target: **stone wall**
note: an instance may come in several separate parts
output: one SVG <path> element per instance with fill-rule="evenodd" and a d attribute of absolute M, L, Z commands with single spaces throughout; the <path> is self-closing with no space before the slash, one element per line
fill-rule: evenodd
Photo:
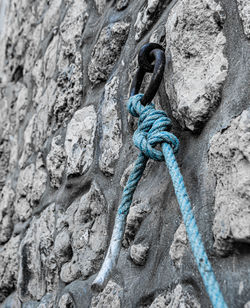
<path fill-rule="evenodd" d="M 138 152 L 133 145 L 132 136 L 136 123 L 127 112 L 125 103 L 128 97 L 130 84 L 137 68 L 137 54 L 143 44 L 150 41 L 162 44 L 166 49 L 166 67 L 163 81 L 155 98 L 157 108 L 166 110 L 173 122 L 173 130 L 181 144 L 177 159 L 184 177 L 202 238 L 225 299 L 230 308 L 250 307 L 250 89 L 250 4 L 248 0 L 113 0 L 0 0 L 0 7 L 0 274 L 0 307 L 61 307 L 211 307 L 192 255 L 170 178 L 164 163 L 150 162 L 134 196 L 133 204 L 128 217 L 120 258 L 112 279 L 101 294 L 91 293 L 90 286 L 103 261 L 111 235 L 114 219 L 123 188 Z M 146 77 L 142 90 L 147 86 L 150 76 Z"/>

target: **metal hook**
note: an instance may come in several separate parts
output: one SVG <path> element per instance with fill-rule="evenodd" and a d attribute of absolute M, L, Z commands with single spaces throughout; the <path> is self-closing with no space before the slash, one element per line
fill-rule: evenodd
<path fill-rule="evenodd" d="M 138 57 L 139 68 L 136 73 L 131 85 L 130 96 L 132 96 L 138 93 L 140 89 L 145 73 L 149 72 L 153 73 L 150 83 L 140 103 L 145 106 L 147 104 L 151 102 L 155 95 L 158 89 L 163 76 L 164 69 L 165 65 L 165 56 L 164 49 L 161 45 L 154 43 L 149 43 L 144 45 L 143 45 L 139 52 Z M 155 61 L 154 65 L 150 63 Z"/>

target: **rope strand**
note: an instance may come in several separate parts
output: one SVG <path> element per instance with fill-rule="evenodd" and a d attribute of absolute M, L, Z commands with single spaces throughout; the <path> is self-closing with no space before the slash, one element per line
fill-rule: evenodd
<path fill-rule="evenodd" d="M 167 116 L 164 111 L 155 110 L 153 102 L 145 107 L 139 102 L 144 95 L 138 94 L 129 98 L 128 105 L 129 112 L 134 116 L 139 118 L 138 127 L 134 134 L 133 139 L 135 145 L 139 148 L 141 152 L 138 157 L 134 168 L 129 178 L 123 193 L 121 205 L 119 206 L 111 239 L 107 254 L 101 269 L 92 285 L 92 289 L 100 291 L 104 288 L 109 279 L 118 260 L 125 228 L 126 220 L 135 190 L 146 166 L 147 161 L 149 157 L 158 161 L 165 161 L 169 171 L 180 208 L 192 251 L 207 292 L 214 308 L 228 308 L 225 302 L 212 268 L 207 256 L 195 219 L 191 206 L 182 175 L 181 175 L 174 153 L 178 151 L 179 143 L 177 137 L 167 131 L 171 128 L 171 121 Z M 162 152 L 154 148 L 157 144 L 161 144 L 162 148 Z"/>

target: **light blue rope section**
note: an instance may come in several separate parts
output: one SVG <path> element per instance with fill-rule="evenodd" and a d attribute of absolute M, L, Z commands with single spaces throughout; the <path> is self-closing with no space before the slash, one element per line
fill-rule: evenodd
<path fill-rule="evenodd" d="M 133 194 L 145 168 L 148 158 L 149 157 L 155 160 L 160 161 L 165 160 L 167 166 L 173 183 L 174 188 L 184 221 L 186 230 L 196 263 L 204 283 L 207 292 L 214 308 L 228 308 L 225 302 L 211 265 L 208 259 L 194 216 L 185 186 L 184 181 L 179 169 L 174 153 L 178 151 L 179 141 L 175 136 L 167 131 L 171 127 L 170 119 L 166 116 L 165 111 L 155 110 L 153 102 L 145 107 L 139 102 L 144 95 L 138 94 L 129 98 L 128 105 L 128 111 L 134 116 L 139 118 L 138 129 L 134 132 L 133 140 L 135 144 L 141 151 L 135 164 L 134 169 L 129 178 L 123 193 L 122 202 L 118 209 L 118 214 L 121 218 L 127 216 L 132 200 Z M 162 146 L 162 152 L 154 148 L 159 142 Z"/>

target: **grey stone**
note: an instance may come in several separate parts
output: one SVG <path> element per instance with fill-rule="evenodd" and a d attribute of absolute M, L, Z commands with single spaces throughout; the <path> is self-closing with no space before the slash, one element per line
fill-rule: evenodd
<path fill-rule="evenodd" d="M 70 294 L 68 293 L 66 293 L 62 295 L 60 299 L 58 304 L 58 308 L 74 308 L 75 306 L 72 298 Z"/>
<path fill-rule="evenodd" d="M 7 177 L 9 164 L 10 154 L 10 144 L 8 141 L 8 135 L 4 135 L 6 136 L 1 137 L 0 142 L 0 190 L 2 189 L 5 183 Z"/>
<path fill-rule="evenodd" d="M 59 135 L 53 138 L 51 146 L 51 150 L 47 157 L 46 162 L 47 167 L 50 178 L 50 182 L 52 187 L 59 188 L 61 184 L 66 162 L 66 154 L 63 145 L 60 144 L 61 140 L 61 136 Z"/>
<path fill-rule="evenodd" d="M 17 282 L 18 266 L 18 254 L 17 254 L 20 241 L 20 236 L 15 236 L 17 237 L 12 237 L 5 245 L 0 247 L 0 265 L 1 263 L 0 270 L 0 302 L 1 302 L 14 290 L 15 290 Z"/>
<path fill-rule="evenodd" d="M 36 152 L 42 150 L 45 140 L 51 135 L 50 118 L 50 112 L 54 105 L 55 101 L 55 90 L 56 84 L 52 79 L 48 85 L 45 91 L 37 91 L 34 97 L 34 106 L 36 107 L 36 111 L 30 119 L 26 128 L 24 132 L 24 141 L 22 154 L 19 160 L 19 164 L 20 168 L 23 168 L 27 162 L 28 159 Z M 35 80 L 38 86 L 41 86 L 39 78 L 39 72 L 41 72 L 39 67 L 35 65 L 33 72 Z"/>
<path fill-rule="evenodd" d="M 23 74 L 29 73 L 33 68 L 35 63 L 37 62 L 37 52 L 38 52 L 41 41 L 41 38 L 42 24 L 40 24 L 36 26 L 38 27 L 32 27 L 31 30 L 26 32 L 25 34 L 30 33 L 28 34 L 29 38 L 29 43 L 25 46 L 29 46 L 28 47 L 26 51 L 27 56 L 24 58 L 23 69 Z M 25 42 L 26 42 L 26 38 L 22 37 L 21 39 Z"/>
<path fill-rule="evenodd" d="M 237 0 L 239 14 L 242 20 L 244 32 L 249 39 L 250 37 L 250 4 L 248 0 Z"/>
<path fill-rule="evenodd" d="M 49 9 L 48 9 L 44 11 L 41 33 L 41 39 L 43 40 L 48 34 L 50 32 L 57 26 L 60 18 L 60 8 L 62 4 L 62 0 L 53 0 L 49 2 Z"/>
<path fill-rule="evenodd" d="M 250 308 L 250 301 L 248 301 L 244 306 L 244 308 Z"/>
<path fill-rule="evenodd" d="M 30 164 L 24 169 L 20 172 L 17 184 L 16 197 L 14 204 L 15 214 L 14 212 L 14 217 L 16 221 L 25 221 L 31 216 L 32 210 L 38 203 L 40 199 L 46 188 L 47 176 L 41 155 L 41 153 L 39 153 L 35 164 Z"/>
<path fill-rule="evenodd" d="M 43 70 L 43 80 L 47 83 L 49 79 L 50 81 L 53 77 L 56 71 L 57 60 L 57 56 L 58 50 L 57 50 L 59 43 L 59 35 L 54 35 L 52 39 L 52 40 L 47 48 L 45 53 L 44 56 L 42 68 Z"/>
<path fill-rule="evenodd" d="M 23 86 L 22 87 L 19 92 L 18 95 L 16 103 L 16 126 L 18 127 L 20 126 L 20 122 L 21 124 L 25 118 L 25 114 L 26 115 L 29 102 L 28 99 L 28 91 L 27 87 Z"/>
<path fill-rule="evenodd" d="M 31 197 L 31 193 L 33 185 L 33 181 L 35 169 L 35 166 L 36 165 L 32 164 L 28 166 L 25 169 L 20 172 L 17 185 L 17 190 L 16 199 L 14 204 L 15 214 L 14 213 L 15 220 L 22 221 L 24 221 L 30 217 L 32 212 Z"/>
<path fill-rule="evenodd" d="M 59 263 L 62 264 L 68 261 L 72 258 L 72 250 L 71 243 L 70 232 L 66 229 L 68 228 L 64 228 L 58 233 L 55 239 L 54 247 L 53 252 L 54 250 L 55 255 L 58 259 Z"/>
<path fill-rule="evenodd" d="M 105 174 L 110 175 L 114 175 L 114 164 L 119 157 L 119 152 L 122 144 L 121 121 L 118 116 L 117 107 L 118 100 L 117 102 L 118 93 L 119 81 L 118 77 L 113 77 L 110 82 L 107 83 L 105 87 L 104 98 L 102 105 L 102 138 L 100 144 L 101 153 L 99 163 L 100 168 Z"/>
<path fill-rule="evenodd" d="M 148 0 L 147 3 L 146 7 L 142 8 L 144 9 L 138 13 L 136 21 L 134 25 L 135 31 L 135 40 L 138 41 L 141 39 L 144 34 L 149 28 L 152 24 L 154 20 L 154 14 L 156 11 L 161 2 L 160 0 Z"/>
<path fill-rule="evenodd" d="M 20 168 L 23 168 L 25 164 L 29 157 L 33 154 L 34 150 L 33 139 L 33 133 L 36 129 L 36 115 L 33 115 L 33 116 L 30 120 L 25 130 L 24 135 L 24 145 L 22 155 L 19 161 L 19 164 Z"/>
<path fill-rule="evenodd" d="M 101 293 L 97 295 L 92 298 L 91 306 L 89 307 L 94 308 L 98 308 L 107 307 L 114 308 L 118 308 L 122 307 L 121 304 L 121 299 L 123 290 L 122 289 L 118 284 L 111 280 L 110 280 L 105 288 Z"/>
<path fill-rule="evenodd" d="M 177 119 L 182 126 L 194 130 L 200 129 L 208 119 L 212 111 L 216 109 L 221 99 L 221 92 L 223 84 L 227 75 L 228 62 L 223 53 L 226 39 L 222 31 L 225 14 L 220 5 L 213 1 L 201 0 L 189 1 L 191 0 L 178 1 L 171 11 L 166 24 L 166 52 L 171 54 L 172 62 L 172 76 L 165 79 L 165 83 L 166 91 L 171 100 L 173 116 Z"/>
<path fill-rule="evenodd" d="M 118 11 L 125 9 L 128 5 L 129 4 L 129 0 L 118 0 L 116 3 L 116 7 Z"/>
<path fill-rule="evenodd" d="M 1 194 L 0 201 L 0 245 L 6 242 L 10 239 L 12 233 L 13 227 L 12 217 L 13 213 L 13 203 L 15 195 L 15 193 L 12 188 L 11 189 L 10 183 L 6 183 L 6 184 L 2 190 L 0 196 Z"/>
<path fill-rule="evenodd" d="M 67 122 L 78 108 L 82 101 L 82 71 L 80 63 L 81 63 L 81 55 L 79 51 L 75 52 L 73 48 L 74 60 L 68 62 L 68 66 L 64 67 L 59 73 L 57 80 L 57 87 L 56 100 L 54 105 L 52 108 L 52 117 L 54 117 L 56 122 L 54 130 L 63 125 L 65 127 Z"/>
<path fill-rule="evenodd" d="M 58 221 L 58 231 L 61 228 L 66 228 L 70 234 L 72 251 L 72 258 L 68 263 L 63 264 L 60 275 L 61 279 L 65 282 L 70 282 L 80 277 L 85 279 L 95 272 L 100 265 L 107 243 L 107 206 L 104 198 L 98 187 L 93 183 L 89 191 L 80 198 L 73 202 L 68 208 L 65 213 L 62 213 L 60 218 Z"/>
<path fill-rule="evenodd" d="M 87 172 L 93 161 L 94 145 L 94 140 L 96 128 L 96 122 L 97 116 L 93 105 L 90 105 L 79 110 L 75 113 L 72 119 L 68 124 L 66 136 L 65 141 L 65 151 L 67 155 L 67 175 L 81 175 Z"/>
<path fill-rule="evenodd" d="M 144 219 L 151 211 L 150 205 L 149 205 L 147 201 L 143 202 L 139 201 L 141 200 L 137 200 L 135 201 L 134 201 L 131 207 L 127 218 L 124 236 L 123 243 L 123 247 L 128 247 L 130 244 L 134 239 L 136 234 L 139 229 L 141 224 Z"/>
<path fill-rule="evenodd" d="M 97 42 L 95 45 L 91 54 L 91 58 L 90 63 L 88 67 L 88 75 L 90 80 L 93 84 L 97 84 L 108 79 L 109 76 L 114 67 L 114 66 L 120 55 L 122 47 L 125 43 L 128 35 L 130 25 L 125 22 L 116 22 L 104 28 L 101 32 Z"/>
<path fill-rule="evenodd" d="M 44 144 L 49 137 L 51 136 L 52 132 L 51 121 L 52 113 L 56 100 L 56 83 L 52 78 L 48 83 L 48 84 L 45 90 L 40 95 L 39 90 L 34 99 L 36 106 L 35 121 L 35 125 L 33 133 L 33 142 L 35 151 L 39 151 L 43 150 Z M 43 89 L 40 86 L 39 89 Z"/>
<path fill-rule="evenodd" d="M 218 252 L 223 255 L 228 253 L 232 250 L 234 242 L 245 242 L 250 243 L 250 228 L 249 224 L 250 216 L 249 204 L 250 192 L 249 186 L 250 180 L 250 125 L 249 127 L 250 114 L 250 110 L 244 110 L 241 115 L 237 117 L 231 122 L 230 126 L 223 131 L 218 133 L 213 136 L 210 142 L 209 157 L 209 164 L 210 170 L 216 181 L 214 208 L 215 215 L 213 225 L 213 232 L 215 240 L 214 245 Z"/>
<path fill-rule="evenodd" d="M 99 14 L 103 14 L 107 3 L 107 0 L 95 0 L 95 4 L 98 12 Z"/>
<path fill-rule="evenodd" d="M 137 265 L 144 265 L 146 262 L 149 249 L 149 247 L 148 245 L 138 244 L 133 244 L 130 249 L 130 256 L 133 262 Z"/>
<path fill-rule="evenodd" d="M 57 260 L 53 252 L 54 237 L 56 229 L 55 205 L 53 204 L 46 208 L 38 218 L 34 217 L 22 241 L 19 249 L 20 261 L 19 265 L 18 286 L 19 297 L 23 301 L 32 300 L 39 300 L 48 292 L 54 291 L 57 287 L 59 275 L 58 270 Z"/>
<path fill-rule="evenodd" d="M 166 292 L 162 294 L 161 294 L 157 297 L 156 298 L 150 306 L 150 308 L 200 308 L 201 306 L 197 300 L 193 295 L 188 292 L 184 291 L 182 285 L 178 284 L 172 292 Z"/>
<path fill-rule="evenodd" d="M 60 25 L 60 34 L 62 38 L 63 52 L 64 56 L 67 56 L 75 54 L 77 48 L 81 42 L 81 37 L 84 30 L 88 18 L 87 5 L 86 1 L 77 0 L 72 2 L 68 9 L 63 21 Z M 61 63 L 58 64 L 61 65 Z"/>
<path fill-rule="evenodd" d="M 174 238 L 169 251 L 170 256 L 174 263 L 174 265 L 180 268 L 182 263 L 182 259 L 187 249 L 188 241 L 187 235 L 184 223 L 181 223 L 174 235 Z"/>

